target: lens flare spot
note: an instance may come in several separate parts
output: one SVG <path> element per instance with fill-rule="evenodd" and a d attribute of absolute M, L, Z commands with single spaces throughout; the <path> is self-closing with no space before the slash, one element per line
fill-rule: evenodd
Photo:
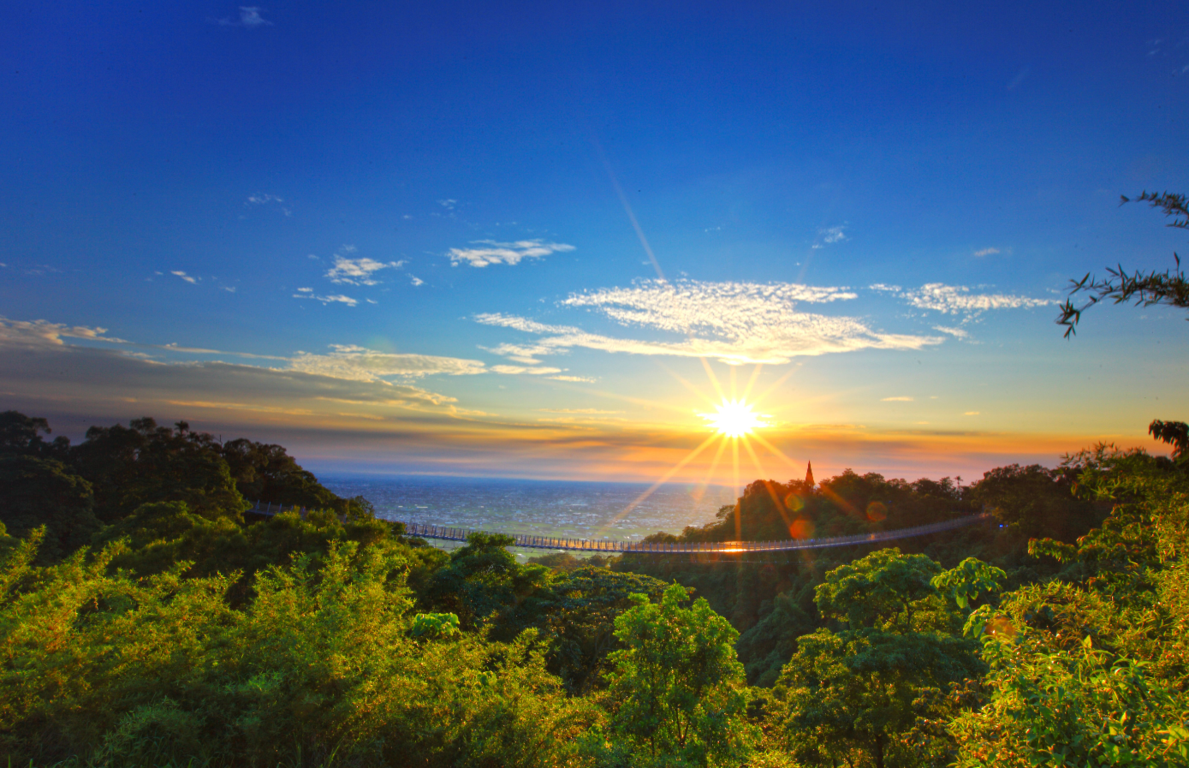
<path fill-rule="evenodd" d="M 878 501 L 874 501 L 868 504 L 866 512 L 868 520 L 876 522 L 886 519 L 887 515 L 887 509 L 886 505 Z"/>
<path fill-rule="evenodd" d="M 805 504 L 803 499 L 796 494 L 789 494 L 785 497 L 784 502 L 786 509 L 792 512 L 798 512 L 804 508 Z"/>
<path fill-rule="evenodd" d="M 812 521 L 804 518 L 798 518 L 792 522 L 789 528 L 791 537 L 795 539 L 809 539 L 814 537 L 815 527 Z"/>

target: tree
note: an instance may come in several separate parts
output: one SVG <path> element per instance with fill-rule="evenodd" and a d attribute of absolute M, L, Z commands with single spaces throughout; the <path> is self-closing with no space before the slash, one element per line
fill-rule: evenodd
<path fill-rule="evenodd" d="M 1056 322 L 1066 328 L 1064 335 L 1067 339 L 1075 335 L 1082 312 L 1103 300 L 1109 299 L 1118 304 L 1134 300 L 1138 307 L 1160 304 L 1189 309 L 1189 283 L 1181 266 L 1179 256 L 1174 253 L 1177 268 L 1159 273 L 1154 270 L 1146 274 L 1137 269 L 1131 274 L 1120 264 L 1114 268 L 1107 268 L 1108 277 L 1101 280 L 1088 273 L 1079 281 L 1071 281 L 1069 296 L 1061 308 L 1061 313 Z M 1153 206 L 1161 209 L 1174 220 L 1166 226 L 1189 230 L 1189 206 L 1185 195 L 1166 192 L 1157 194 L 1144 191 L 1136 200 L 1149 202 Z M 1089 302 L 1080 308 L 1073 305 L 1073 296 L 1082 292 L 1089 294 Z M 1130 198 L 1121 195 L 1121 204 L 1132 202 Z"/>
<path fill-rule="evenodd" d="M 1049 537 L 1069 542 L 1084 534 L 1101 521 L 1102 515 L 1093 504 L 1073 494 L 1075 472 L 1064 469 L 1051 470 L 1039 465 L 1022 466 L 1014 464 L 989 470 L 969 491 L 970 499 L 995 516 L 999 521 L 1026 538 Z"/>
<path fill-rule="evenodd" d="M 926 555 L 904 555 L 896 547 L 876 551 L 853 563 L 841 566 L 827 573 L 824 583 L 816 587 L 815 601 L 822 616 L 847 622 L 850 628 L 870 627 L 910 631 L 916 627 L 916 613 L 924 606 L 923 599 L 937 596 L 937 591 L 930 581 L 943 569 Z"/>
<path fill-rule="evenodd" d="M 939 725 L 959 706 L 962 682 L 982 672 L 975 641 L 955 636 L 962 623 L 938 591 L 938 583 L 952 595 L 986 588 L 996 575 L 971 562 L 943 574 L 939 565 L 924 555 L 902 555 L 898 549 L 884 549 L 826 573 L 826 581 L 817 587 L 815 600 L 822 616 L 847 622 L 848 629 L 837 633 L 825 628 L 797 639 L 797 650 L 783 670 L 776 686 L 777 707 L 787 743 L 799 761 L 812 763 L 887 766 L 945 765 L 954 746 Z"/>
<path fill-rule="evenodd" d="M 506 549 L 515 543 L 511 536 L 473 532 L 468 536 L 467 544 L 451 553 L 450 562 L 434 574 L 427 590 L 427 602 L 434 610 L 454 613 L 458 616 L 464 629 L 471 630 L 488 620 L 510 619 L 515 624 L 514 617 L 509 615 L 519 602 L 549 581 L 551 572 L 543 566 L 518 564 L 514 555 Z M 520 626 L 513 626 L 504 634 L 514 634 Z"/>
<path fill-rule="evenodd" d="M 603 673 L 610 669 L 609 654 L 623 646 L 614 636 L 614 622 L 617 617 L 634 606 L 632 595 L 645 594 L 651 599 L 659 598 L 666 588 L 665 583 L 649 576 L 627 572 L 618 572 L 596 567 L 584 567 L 558 576 L 533 601 L 537 610 L 545 614 L 537 624 L 544 624 L 544 635 L 551 642 L 550 668 L 562 678 L 572 693 L 584 694 L 602 682 Z"/>
<path fill-rule="evenodd" d="M 619 704 L 611 726 L 632 751 L 629 764 L 738 765 L 747 754 L 750 732 L 742 719 L 747 704 L 743 666 L 737 659 L 733 644 L 738 634 L 726 619 L 714 612 L 703 597 L 684 608 L 689 595 L 685 588 L 675 583 L 666 589 L 659 605 L 650 603 L 645 595 L 633 595 L 635 606 L 615 619 L 615 635 L 626 647 L 610 654 L 615 670 L 608 675 L 612 699 Z"/>
<path fill-rule="evenodd" d="M 143 503 L 166 501 L 185 501 L 191 511 L 211 519 L 226 516 L 238 522 L 248 505 L 236 489 L 227 464 L 220 454 L 218 445 L 209 434 L 191 432 L 186 422 L 179 422 L 176 429 L 158 426 L 152 418 L 131 420 L 129 426 L 93 427 L 87 431 L 85 441 L 71 450 L 71 457 L 81 475 L 94 485 L 97 517 L 106 522 L 113 522 L 129 515 Z"/>
<path fill-rule="evenodd" d="M 45 540 L 39 552 L 42 561 L 55 561 L 87 544 L 102 525 L 93 512 L 94 499 L 91 484 L 73 473 L 61 462 L 28 455 L 0 456 L 0 520 L 13 536 L 24 537 L 37 527 L 47 527 Z"/>

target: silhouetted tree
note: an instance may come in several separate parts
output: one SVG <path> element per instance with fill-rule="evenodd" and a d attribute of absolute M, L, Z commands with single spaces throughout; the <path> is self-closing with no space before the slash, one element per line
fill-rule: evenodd
<path fill-rule="evenodd" d="M 1061 313 L 1056 322 L 1066 328 L 1064 335 L 1066 339 L 1076 334 L 1076 327 L 1083 311 L 1105 299 L 1110 299 L 1116 304 L 1134 300 L 1136 305 L 1148 306 L 1158 304 L 1189 308 L 1189 282 L 1181 268 L 1179 256 L 1174 253 L 1176 269 L 1159 273 L 1155 271 L 1146 274 L 1137 269 L 1131 274 L 1120 264 L 1114 268 L 1107 268 L 1108 277 L 1100 281 L 1089 272 L 1079 281 L 1071 281 L 1069 297 L 1060 307 Z M 1166 226 L 1177 228 L 1189 228 L 1189 209 L 1185 195 L 1170 193 L 1149 193 L 1145 191 L 1135 200 L 1148 202 L 1153 206 L 1161 209 L 1174 220 Z M 1089 294 L 1088 302 L 1080 308 L 1071 303 L 1073 296 L 1082 292 Z M 1121 195 L 1121 204 L 1132 202 L 1130 198 Z"/>

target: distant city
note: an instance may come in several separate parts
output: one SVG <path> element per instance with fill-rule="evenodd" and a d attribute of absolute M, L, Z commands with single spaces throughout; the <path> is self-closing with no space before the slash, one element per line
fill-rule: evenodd
<path fill-rule="evenodd" d="M 519 480 L 424 476 L 390 478 L 332 475 L 322 478 L 326 487 L 343 497 L 363 496 L 373 504 L 380 518 L 502 532 L 591 539 L 639 540 L 660 530 L 676 534 L 687 526 L 700 526 L 714 520 L 720 506 L 734 503 L 736 495 L 730 487 L 677 484 L 661 486 L 627 512 L 623 512 L 650 486 L 628 483 Z M 449 543 L 435 541 L 435 545 L 451 547 Z"/>

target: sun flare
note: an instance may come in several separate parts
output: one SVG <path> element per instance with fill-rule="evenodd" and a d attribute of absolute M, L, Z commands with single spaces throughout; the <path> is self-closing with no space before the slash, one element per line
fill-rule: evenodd
<path fill-rule="evenodd" d="M 754 412 L 751 405 L 740 399 L 735 400 L 725 400 L 719 405 L 715 406 L 717 413 L 704 413 L 699 415 L 707 421 L 709 427 L 724 435 L 734 438 L 746 436 L 756 429 L 768 426 L 762 415 Z"/>

